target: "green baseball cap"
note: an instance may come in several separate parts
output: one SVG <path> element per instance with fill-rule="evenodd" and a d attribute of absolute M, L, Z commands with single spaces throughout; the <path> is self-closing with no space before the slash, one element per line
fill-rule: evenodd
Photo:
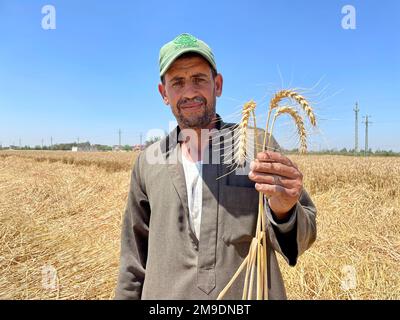
<path fill-rule="evenodd" d="M 160 50 L 159 58 L 160 76 L 162 77 L 174 61 L 180 56 L 185 53 L 190 52 L 198 53 L 208 61 L 215 70 L 217 70 L 216 65 L 215 59 L 211 49 L 206 43 L 199 39 L 187 33 L 183 33 L 178 36 L 173 40 L 165 44 Z"/>

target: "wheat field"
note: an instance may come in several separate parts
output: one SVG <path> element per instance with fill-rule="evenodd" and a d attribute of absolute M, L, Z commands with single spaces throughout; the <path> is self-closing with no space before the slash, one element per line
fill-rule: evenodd
<path fill-rule="evenodd" d="M 21 151 L 0 151 L 0 299 L 113 299 L 119 261 L 120 222 L 126 203 L 131 169 L 137 154 L 132 152 L 112 153 L 88 153 Z M 288 267 L 283 259 L 279 259 L 289 299 L 400 299 L 400 158 L 358 158 L 342 156 L 305 155 L 301 156 L 290 156 L 299 166 L 304 176 L 304 183 L 318 210 L 317 223 L 318 233 L 316 242 L 299 260 L 295 267 Z"/>

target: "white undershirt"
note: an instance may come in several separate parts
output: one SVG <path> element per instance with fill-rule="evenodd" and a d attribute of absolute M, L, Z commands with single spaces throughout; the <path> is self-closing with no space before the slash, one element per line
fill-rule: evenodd
<path fill-rule="evenodd" d="M 191 229 L 199 241 L 200 239 L 200 232 L 202 209 L 202 187 L 203 183 L 202 174 L 202 161 L 193 162 L 193 161 L 188 159 L 183 153 L 182 155 L 182 163 L 184 171 L 188 198 L 189 216 L 189 223 Z M 287 232 L 292 229 L 296 220 L 296 214 L 293 214 L 288 222 L 284 223 L 277 223 L 273 218 L 267 201 L 265 203 L 266 215 L 269 221 L 276 226 L 283 232 Z"/>
<path fill-rule="evenodd" d="M 186 186 L 188 196 L 189 218 L 190 227 L 195 234 L 198 240 L 200 237 L 200 231 L 202 208 L 202 161 L 194 162 L 186 158 L 186 156 L 182 154 L 182 163 L 184 171 L 185 176 Z"/>

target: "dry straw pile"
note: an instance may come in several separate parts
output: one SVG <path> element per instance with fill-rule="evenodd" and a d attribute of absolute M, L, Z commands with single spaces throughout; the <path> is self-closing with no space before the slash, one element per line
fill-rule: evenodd
<path fill-rule="evenodd" d="M 291 156 L 297 162 L 305 177 L 305 186 L 311 195 L 318 209 L 317 224 L 318 233 L 316 244 L 299 259 L 298 265 L 294 268 L 290 268 L 281 260 L 280 265 L 284 268 L 283 273 L 289 298 L 300 299 L 308 298 L 313 299 L 400 299 L 400 275 L 399 271 L 400 253 L 400 158 L 363 158 L 340 156 Z"/>
<path fill-rule="evenodd" d="M 120 223 L 123 210 L 125 205 L 130 175 L 129 170 L 136 156 L 135 154 L 74 154 L 75 158 L 69 153 L 8 152 L 8 154 L 0 153 L 0 298 L 25 299 L 107 299 L 112 297 L 118 268 Z M 99 159 L 96 165 L 96 155 Z"/>

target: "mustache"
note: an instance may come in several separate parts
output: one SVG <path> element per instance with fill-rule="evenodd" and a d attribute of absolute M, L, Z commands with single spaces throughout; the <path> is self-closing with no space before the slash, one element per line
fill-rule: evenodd
<path fill-rule="evenodd" d="M 185 98 L 180 99 L 177 104 L 177 107 L 180 108 L 181 108 L 181 106 L 191 102 L 197 103 L 201 103 L 205 105 L 206 107 L 207 103 L 207 100 L 203 97 L 199 96 L 197 96 L 191 99 Z"/>

